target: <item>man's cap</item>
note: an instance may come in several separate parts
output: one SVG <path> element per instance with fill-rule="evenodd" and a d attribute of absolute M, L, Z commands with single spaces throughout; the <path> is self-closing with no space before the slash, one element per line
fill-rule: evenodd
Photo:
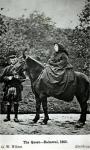
<path fill-rule="evenodd" d="M 16 58 L 16 52 L 14 51 L 12 51 L 8 53 L 7 56 L 8 59 L 12 58 Z"/>

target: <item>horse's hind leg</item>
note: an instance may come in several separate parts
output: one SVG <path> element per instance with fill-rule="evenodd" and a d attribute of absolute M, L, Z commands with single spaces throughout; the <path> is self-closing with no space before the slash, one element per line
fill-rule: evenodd
<path fill-rule="evenodd" d="M 35 95 L 36 103 L 36 114 L 34 119 L 33 120 L 34 124 L 35 123 L 39 120 L 40 116 L 40 112 L 41 100 L 38 95 Z"/>
<path fill-rule="evenodd" d="M 43 123 L 46 124 L 47 124 L 47 122 L 49 119 L 47 108 L 47 97 L 43 97 L 42 101 L 42 105 L 45 117 L 44 118 Z"/>
<path fill-rule="evenodd" d="M 82 93 L 83 94 L 78 93 L 76 96 L 81 108 L 81 113 L 80 118 L 77 124 L 77 126 L 83 126 L 85 124 L 87 111 L 87 106 L 88 94 L 89 96 L 88 88 L 87 90 Z M 81 95 L 82 95 L 82 96 L 81 97 Z"/>
<path fill-rule="evenodd" d="M 81 113 L 79 121 L 83 123 L 85 123 L 86 119 L 87 109 L 87 100 L 85 99 L 81 101 L 79 101 L 81 108 Z"/>

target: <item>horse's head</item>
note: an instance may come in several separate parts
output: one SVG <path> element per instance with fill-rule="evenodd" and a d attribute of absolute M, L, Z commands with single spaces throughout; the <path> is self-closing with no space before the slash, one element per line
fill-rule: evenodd
<path fill-rule="evenodd" d="M 31 57 L 24 53 L 26 53 L 26 48 L 25 51 L 23 53 L 23 57 L 25 61 L 25 63 L 23 67 L 25 67 L 23 68 L 27 70 L 25 70 L 30 79 L 34 81 L 37 79 L 41 72 L 44 68 L 44 66 L 38 61 Z"/>

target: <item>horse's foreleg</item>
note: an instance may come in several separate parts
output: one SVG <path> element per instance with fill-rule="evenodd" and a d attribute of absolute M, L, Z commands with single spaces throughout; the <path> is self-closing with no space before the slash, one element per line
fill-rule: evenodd
<path fill-rule="evenodd" d="M 39 97 L 39 96 L 34 97 L 36 98 L 36 114 L 34 119 L 33 120 L 34 124 L 35 123 L 39 120 L 40 116 L 40 112 L 41 100 Z"/>
<path fill-rule="evenodd" d="M 47 122 L 49 119 L 47 108 L 47 97 L 44 97 L 42 100 L 42 105 L 45 117 L 44 118 L 43 123 L 46 124 L 47 124 Z"/>
<path fill-rule="evenodd" d="M 79 121 L 83 122 L 84 124 L 86 120 L 87 108 L 87 102 L 82 102 L 81 104 L 80 102 L 81 110 L 81 115 Z"/>
<path fill-rule="evenodd" d="M 81 113 L 80 118 L 77 123 L 76 126 L 79 127 L 83 126 L 85 124 L 87 111 L 87 101 L 86 97 L 81 98 L 83 99 L 78 99 L 81 109 Z"/>

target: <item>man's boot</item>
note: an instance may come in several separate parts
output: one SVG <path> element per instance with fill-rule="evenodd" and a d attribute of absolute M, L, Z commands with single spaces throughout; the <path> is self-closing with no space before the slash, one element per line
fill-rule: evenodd
<path fill-rule="evenodd" d="M 7 106 L 7 115 L 5 120 L 4 118 L 4 122 L 10 121 L 10 117 L 11 109 L 11 105 L 9 103 Z"/>
<path fill-rule="evenodd" d="M 18 107 L 19 105 L 18 104 L 14 104 L 14 110 L 15 116 L 14 120 L 15 122 L 19 122 L 18 117 Z"/>

